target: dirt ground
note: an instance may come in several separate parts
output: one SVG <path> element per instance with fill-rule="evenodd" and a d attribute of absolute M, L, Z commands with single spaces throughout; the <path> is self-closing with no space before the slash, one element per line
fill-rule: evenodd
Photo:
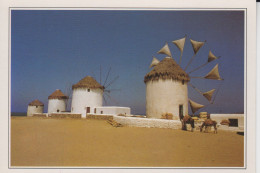
<path fill-rule="evenodd" d="M 127 127 L 121 127 L 115 128 L 103 120 L 69 119 L 49 119 L 22 117 L 11 117 L 11 154 L 11 166 L 73 166 L 96 167 L 243 167 L 244 157 L 244 136 L 239 135 L 234 132 L 218 131 L 218 134 L 208 133 L 192 132 L 168 129 Z"/>

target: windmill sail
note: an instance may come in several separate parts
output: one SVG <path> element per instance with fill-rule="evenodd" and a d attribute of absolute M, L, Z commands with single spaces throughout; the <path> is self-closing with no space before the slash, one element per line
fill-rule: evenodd
<path fill-rule="evenodd" d="M 193 57 L 192 57 L 186 66 L 184 70 L 186 71 L 188 67 L 191 63 L 199 50 L 204 44 L 206 42 L 201 42 L 195 41 L 191 39 L 190 40 L 190 41 L 192 45 L 194 53 Z"/>
<path fill-rule="evenodd" d="M 150 65 L 150 69 L 151 68 L 157 65 L 160 61 L 155 57 L 153 57 L 153 59 Z"/>
<path fill-rule="evenodd" d="M 192 45 L 194 52 L 195 55 L 204 44 L 206 42 L 201 42 L 195 41 L 191 39 L 190 40 L 190 41 Z"/>
<path fill-rule="evenodd" d="M 217 59 L 219 59 L 210 51 L 209 50 L 208 61 L 209 62 L 213 61 Z"/>
<path fill-rule="evenodd" d="M 181 39 L 172 41 L 172 43 L 176 45 L 181 52 L 179 63 L 180 64 L 181 64 L 182 54 L 183 56 L 183 51 L 186 39 L 186 34 L 185 37 Z"/>
<path fill-rule="evenodd" d="M 194 115 L 195 111 L 196 112 L 200 109 L 204 107 L 204 105 L 202 105 L 193 101 L 189 99 L 189 104 L 190 102 L 191 109 Z"/>
<path fill-rule="evenodd" d="M 207 62 L 198 67 L 194 69 L 187 74 L 189 74 L 200 69 L 201 68 L 205 66 L 211 62 L 219 58 L 220 57 L 216 57 L 211 51 L 209 51 L 208 60 Z"/>
<path fill-rule="evenodd" d="M 171 57 L 172 57 L 169 47 L 167 41 L 166 44 L 156 53 L 161 54 L 165 54 Z"/>
<path fill-rule="evenodd" d="M 185 45 L 186 35 L 184 38 L 177 40 L 172 41 L 172 43 L 176 45 L 181 52 L 182 53 L 183 53 L 184 45 Z"/>
<path fill-rule="evenodd" d="M 220 80 L 222 80 L 219 74 L 218 65 L 217 63 L 216 66 L 203 78 L 207 79 Z"/>
<path fill-rule="evenodd" d="M 209 91 L 203 93 L 203 96 L 210 102 L 215 91 L 215 89 L 213 89 Z"/>

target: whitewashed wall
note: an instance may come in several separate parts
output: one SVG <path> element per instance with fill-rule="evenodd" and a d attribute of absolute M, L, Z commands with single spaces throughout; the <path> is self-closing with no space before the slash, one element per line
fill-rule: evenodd
<path fill-rule="evenodd" d="M 244 114 L 210 114 L 210 118 L 213 120 L 214 120 L 218 123 L 219 127 L 219 129 L 226 130 L 237 131 L 241 130 L 242 132 L 244 129 Z M 220 124 L 221 121 L 223 120 L 227 120 L 229 119 L 238 119 L 238 127 L 231 127 L 223 126 L 223 128 Z"/>
<path fill-rule="evenodd" d="M 116 115 L 121 114 L 130 115 L 131 113 L 130 108 L 128 107 L 118 107 L 114 106 L 112 107 L 96 107 L 96 114 L 101 114 L 101 111 L 103 111 L 103 114 L 112 115 Z"/>
<path fill-rule="evenodd" d="M 82 114 L 82 118 L 85 118 L 86 116 L 86 107 L 90 107 L 90 113 L 94 114 L 94 108 L 96 107 L 100 107 L 102 106 L 103 98 L 103 91 L 100 89 L 90 89 L 90 92 L 88 92 L 87 88 L 75 88 L 77 89 L 73 89 L 72 99 L 71 112 L 74 113 L 78 113 Z"/>
<path fill-rule="evenodd" d="M 58 109 L 60 111 L 58 112 L 62 112 L 66 111 L 66 101 L 63 99 L 49 99 L 48 102 L 48 113 L 52 113 L 57 112 Z"/>
<path fill-rule="evenodd" d="M 113 116 L 113 119 L 117 122 L 125 126 L 141 127 L 154 128 L 164 128 L 177 129 L 181 129 L 181 121 L 179 120 L 166 120 L 162 119 L 142 118 L 129 117 L 117 116 Z"/>
<path fill-rule="evenodd" d="M 172 79 L 163 80 L 159 79 L 158 81 L 148 81 L 146 84 L 146 116 L 149 118 L 161 118 L 162 113 L 171 113 L 173 114 L 175 119 L 179 119 L 179 105 L 183 103 L 183 113 L 184 115 L 188 114 L 188 94 L 187 85 L 186 83 L 182 84 L 182 82 L 178 81 L 170 80 Z"/>
<path fill-rule="evenodd" d="M 43 113 L 44 107 L 45 106 L 34 106 L 28 105 L 27 114 L 27 116 L 33 116 L 34 113 Z"/>

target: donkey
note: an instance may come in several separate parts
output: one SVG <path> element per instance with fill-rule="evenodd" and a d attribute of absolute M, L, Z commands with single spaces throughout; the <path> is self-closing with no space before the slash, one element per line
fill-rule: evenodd
<path fill-rule="evenodd" d="M 181 116 L 180 118 L 182 122 L 182 130 L 187 130 L 187 129 L 186 125 L 189 124 L 190 124 L 192 128 L 191 127 L 191 131 L 192 133 L 195 126 L 194 125 L 194 119 L 191 118 L 191 116 L 187 115 L 184 116 Z"/>
<path fill-rule="evenodd" d="M 200 131 L 201 133 L 205 125 L 205 130 L 206 132 L 206 128 L 213 126 L 214 126 L 214 133 L 217 133 L 217 126 L 216 128 L 217 122 L 215 121 L 210 119 L 206 119 L 203 123 L 200 128 Z"/>

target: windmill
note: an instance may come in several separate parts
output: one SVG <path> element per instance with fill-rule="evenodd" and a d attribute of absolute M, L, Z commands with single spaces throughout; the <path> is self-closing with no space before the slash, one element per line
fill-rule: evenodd
<path fill-rule="evenodd" d="M 85 113 L 84 108 L 85 108 L 85 104 L 87 104 L 91 105 L 91 111 L 93 112 L 92 108 L 95 106 L 100 106 L 104 105 L 101 103 L 103 103 L 107 104 L 107 100 L 109 100 L 117 104 L 118 104 L 116 100 L 110 95 L 110 93 L 116 91 L 120 91 L 120 89 L 118 89 L 112 88 L 113 84 L 118 80 L 119 76 L 111 77 L 111 66 L 109 69 L 105 76 L 105 78 L 102 74 L 102 68 L 100 65 L 99 80 L 96 79 L 96 75 L 92 72 L 91 76 L 87 76 L 80 80 L 77 84 L 73 85 L 72 82 L 68 82 L 66 86 L 65 92 L 68 97 L 66 101 L 66 106 L 67 104 L 66 110 L 71 110 L 71 112 L 75 112 L 76 113 L 78 112 Z M 90 91 L 86 89 L 95 89 L 96 87 L 97 91 L 98 89 L 96 99 L 92 100 L 89 98 L 93 97 L 88 94 Z M 76 88 L 83 88 L 85 89 L 82 93 L 76 94 L 75 93 Z M 73 99 L 73 89 L 74 91 L 74 102 Z M 84 104 L 82 106 L 81 103 L 83 100 Z M 102 81 L 102 77 L 104 77 L 104 81 Z M 77 91 L 80 92 L 82 91 Z"/>
<path fill-rule="evenodd" d="M 210 50 L 206 62 L 196 67 L 188 72 L 187 69 L 192 63 L 196 56 L 198 52 L 203 46 L 207 41 L 197 41 L 189 39 L 192 46 L 193 52 L 193 56 L 189 60 L 187 64 L 182 68 L 181 66 L 183 53 L 187 36 L 182 38 L 171 42 L 177 47 L 180 52 L 180 57 L 178 63 L 173 58 L 169 46 L 167 42 L 165 44 L 157 53 L 167 55 L 167 57 L 161 61 L 154 57 L 149 68 L 153 68 L 150 72 L 146 74 L 144 82 L 145 82 L 147 86 L 146 95 L 146 108 L 147 116 L 153 118 L 160 118 L 157 114 L 163 113 L 163 111 L 167 112 L 171 112 L 174 114 L 179 114 L 180 117 L 182 113 L 188 114 L 188 102 L 189 104 L 193 115 L 199 110 L 208 106 L 214 103 L 216 97 L 219 90 L 221 86 L 222 81 L 217 89 L 213 88 L 211 90 L 203 92 L 192 84 L 192 79 L 198 79 L 213 80 L 224 81 L 220 76 L 218 63 L 208 73 L 203 76 L 199 77 L 192 76 L 192 73 L 202 68 L 220 58 L 215 56 Z M 196 102 L 188 98 L 187 90 L 187 86 L 191 87 L 207 100 L 208 104 L 204 105 Z M 177 112 L 177 106 L 179 107 Z M 164 99 L 161 98 L 162 95 Z M 167 91 L 160 91 L 165 90 Z"/>

